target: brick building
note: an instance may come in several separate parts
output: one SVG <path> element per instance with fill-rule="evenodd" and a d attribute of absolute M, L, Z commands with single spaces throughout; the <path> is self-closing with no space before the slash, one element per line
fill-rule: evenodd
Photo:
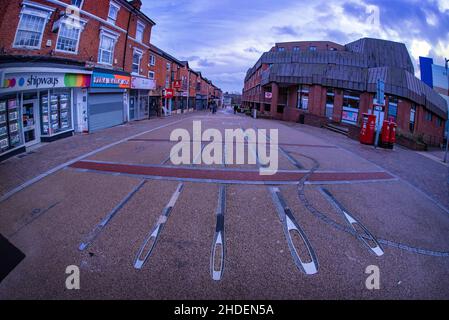
<path fill-rule="evenodd" d="M 197 72 L 190 68 L 188 61 L 181 61 L 166 52 L 151 44 L 150 51 L 150 68 L 151 78 L 155 80 L 155 88 L 150 94 L 154 104 L 160 107 L 167 113 L 179 113 L 193 109 L 202 110 L 207 108 L 207 102 L 211 99 L 221 99 L 221 90 L 210 81 L 202 77 L 201 73 Z M 173 98 L 166 98 L 164 95 L 165 88 L 173 90 Z"/>
<path fill-rule="evenodd" d="M 41 142 L 48 142 L 69 136 L 76 132 L 91 132 L 121 124 L 128 121 L 146 119 L 157 114 L 162 94 L 162 89 L 171 88 L 181 80 L 181 87 L 176 98 L 183 104 L 183 90 L 187 85 L 186 75 L 192 74 L 187 62 L 181 62 L 166 53 L 160 54 L 151 44 L 151 34 L 155 23 L 140 10 L 143 3 L 139 0 L 12 0 L 2 2 L 0 25 L 0 160 L 23 151 L 28 147 Z M 190 99 L 196 96 L 196 92 L 189 92 Z"/>
<path fill-rule="evenodd" d="M 42 141 L 50 141 L 71 135 L 75 132 L 90 132 L 120 124 L 134 117 L 139 112 L 130 107 L 136 96 L 143 95 L 152 87 L 152 83 L 148 78 L 149 45 L 154 22 L 140 11 L 141 0 L 128 1 L 122 0 L 77 1 L 73 0 L 15 0 L 5 2 L 3 9 L 4 16 L 0 23 L 0 60 L 1 74 L 0 101 L 1 143 L 0 156 L 21 151 L 27 147 Z M 142 101 L 141 105 L 145 108 L 146 104 Z"/>
<path fill-rule="evenodd" d="M 343 46 L 332 42 L 300 42 L 278 43 L 268 52 L 264 53 L 254 67 L 248 70 L 243 91 L 243 102 L 246 107 L 254 108 L 272 118 L 323 126 L 329 123 L 334 123 L 348 127 L 349 132 L 358 132 L 362 121 L 362 113 L 373 112 L 378 79 L 385 81 L 386 97 L 386 104 L 383 116 L 386 119 L 392 118 L 397 122 L 400 135 L 412 139 L 422 140 L 429 145 L 439 145 L 443 139 L 444 124 L 447 119 L 447 104 L 435 91 L 414 76 L 414 68 L 409 54 L 404 44 L 384 40 L 364 38 Z"/>

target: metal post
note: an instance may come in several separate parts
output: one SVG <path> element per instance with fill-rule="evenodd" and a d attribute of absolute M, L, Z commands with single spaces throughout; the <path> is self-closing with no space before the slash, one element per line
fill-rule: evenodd
<path fill-rule="evenodd" d="M 449 131 L 446 131 L 446 149 L 444 158 L 444 162 L 447 163 L 448 161 L 449 142 Z M 445 64 L 446 74 L 448 81 L 448 97 L 449 95 L 449 75 L 448 71 L 449 67 L 449 59 L 446 59 L 445 57 Z"/>

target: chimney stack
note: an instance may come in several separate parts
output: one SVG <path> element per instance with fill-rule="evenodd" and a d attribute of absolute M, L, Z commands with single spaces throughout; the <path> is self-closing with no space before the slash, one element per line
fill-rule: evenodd
<path fill-rule="evenodd" d="M 138 10 L 140 10 L 142 5 L 142 1 L 140 0 L 133 0 L 130 2 L 132 6 Z"/>

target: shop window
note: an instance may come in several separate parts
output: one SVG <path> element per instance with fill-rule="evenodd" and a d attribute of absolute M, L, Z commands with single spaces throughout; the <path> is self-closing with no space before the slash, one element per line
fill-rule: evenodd
<path fill-rule="evenodd" d="M 53 90 L 42 92 L 40 96 L 41 132 L 43 136 L 49 136 L 63 132 L 68 131 L 72 129 L 71 96 L 71 89 L 61 89 L 57 90 Z"/>
<path fill-rule="evenodd" d="M 81 29 L 74 26 L 70 24 L 65 23 L 61 23 L 58 35 L 56 50 L 59 51 L 73 53 L 77 53 Z"/>
<path fill-rule="evenodd" d="M 356 93 L 346 91 L 348 92 L 344 92 L 343 105 L 342 118 L 342 122 L 348 124 L 357 125 L 358 121 L 359 108 L 360 102 L 360 95 Z"/>
<path fill-rule="evenodd" d="M 299 90 L 298 93 L 298 109 L 307 110 L 308 110 L 309 101 L 309 97 L 310 87 L 305 85 L 301 85 Z"/>
<path fill-rule="evenodd" d="M 140 64 L 142 59 L 143 53 L 142 51 L 135 49 L 133 54 L 132 69 L 132 73 L 135 74 L 139 74 L 140 72 Z"/>
<path fill-rule="evenodd" d="M 121 7 L 117 4 L 111 1 L 110 3 L 108 15 L 108 21 L 114 24 L 116 24 L 115 23 L 117 19 L 120 8 Z"/>
<path fill-rule="evenodd" d="M 334 102 L 335 98 L 334 89 L 330 88 L 328 90 L 327 88 L 326 100 L 326 104 L 325 109 L 326 107 L 325 113 L 326 111 L 326 116 L 328 119 L 332 119 L 333 118 Z"/>
<path fill-rule="evenodd" d="M 20 104 L 20 102 L 16 94 L 9 96 L 5 96 L 0 99 L 0 154 L 23 145 L 22 136 L 22 128 L 20 119 L 22 118 Z"/>
<path fill-rule="evenodd" d="M 143 37 L 145 29 L 145 25 L 140 22 L 137 22 L 136 39 L 138 42 L 143 43 Z"/>
<path fill-rule="evenodd" d="M 417 111 L 416 105 L 412 105 L 411 107 L 410 118 L 410 123 L 409 128 L 411 133 L 414 133 L 415 129 L 416 115 L 416 109 Z"/>
<path fill-rule="evenodd" d="M 114 48 L 115 46 L 116 38 L 113 37 L 105 33 L 102 33 L 100 37 L 100 44 L 98 62 L 103 64 L 112 65 L 113 63 Z"/>
<path fill-rule="evenodd" d="M 16 33 L 14 44 L 15 47 L 21 47 L 33 49 L 39 49 L 41 46 L 44 29 L 47 22 L 51 14 L 51 11 L 49 11 L 34 9 L 25 6 L 22 10 L 20 15 L 20 19 Z"/>
<path fill-rule="evenodd" d="M 398 99 L 395 97 L 389 97 L 388 102 L 388 120 L 393 119 L 393 121 L 397 122 L 398 104 Z"/>

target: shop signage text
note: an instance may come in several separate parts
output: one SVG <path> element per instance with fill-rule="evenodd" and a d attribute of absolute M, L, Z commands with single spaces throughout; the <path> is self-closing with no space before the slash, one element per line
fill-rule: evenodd
<path fill-rule="evenodd" d="M 125 89 L 130 88 L 131 84 L 131 77 L 123 75 L 111 74 L 94 72 L 92 76 L 92 82 L 91 86 L 93 87 L 102 88 L 121 88 Z"/>
<path fill-rule="evenodd" d="M 63 73 L 19 73 L 15 74 L 6 74 L 0 92 L 10 92 L 22 90 L 43 89 L 75 87 L 88 87 L 90 83 L 90 75 Z"/>
<path fill-rule="evenodd" d="M 156 88 L 156 84 L 155 81 L 150 79 L 138 77 L 132 77 L 131 84 L 131 88 L 134 89 L 149 90 L 153 90 Z"/>

